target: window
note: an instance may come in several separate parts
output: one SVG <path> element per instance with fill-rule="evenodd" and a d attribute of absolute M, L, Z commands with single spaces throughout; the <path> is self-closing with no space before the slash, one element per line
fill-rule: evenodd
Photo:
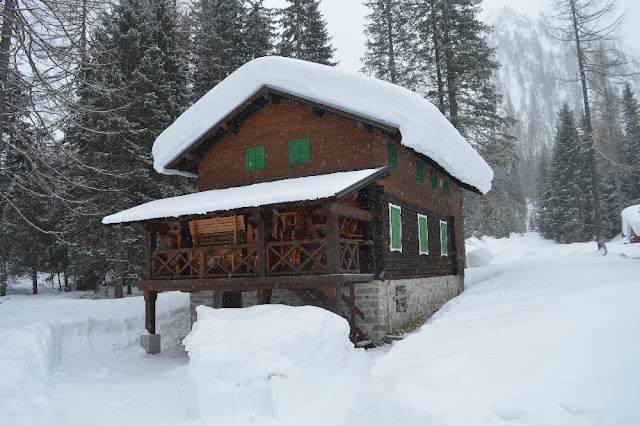
<path fill-rule="evenodd" d="M 307 137 L 307 138 L 292 140 L 289 143 L 289 151 L 290 165 L 297 165 L 301 164 L 310 163 L 311 159 L 310 145 L 311 139 Z"/>
<path fill-rule="evenodd" d="M 417 179 L 419 183 L 424 183 L 424 173 L 423 166 L 422 162 L 418 161 L 416 162 L 417 168 Z"/>
<path fill-rule="evenodd" d="M 448 256 L 448 226 L 447 222 L 444 221 L 440 221 L 441 246 L 441 256 Z"/>
<path fill-rule="evenodd" d="M 402 230 L 401 211 L 401 207 L 393 204 L 389 203 L 390 227 L 390 250 L 393 251 L 402 252 Z"/>
<path fill-rule="evenodd" d="M 424 255 L 428 255 L 428 221 L 427 216 L 419 213 L 416 215 L 418 216 L 419 244 L 419 254 Z"/>
<path fill-rule="evenodd" d="M 246 171 L 249 172 L 263 170 L 266 168 L 266 146 L 262 145 L 264 146 L 260 146 L 246 149 Z"/>
<path fill-rule="evenodd" d="M 390 143 L 389 143 L 388 147 L 389 153 L 389 165 L 390 163 L 393 169 L 397 169 L 398 168 L 397 161 L 397 150 L 394 144 Z"/>
<path fill-rule="evenodd" d="M 446 197 L 449 197 L 450 193 L 449 187 L 449 183 L 448 179 L 443 179 L 443 181 L 444 193 Z"/>
<path fill-rule="evenodd" d="M 438 180 L 437 173 L 435 170 L 431 172 L 431 179 L 432 189 L 437 191 L 438 187 Z"/>

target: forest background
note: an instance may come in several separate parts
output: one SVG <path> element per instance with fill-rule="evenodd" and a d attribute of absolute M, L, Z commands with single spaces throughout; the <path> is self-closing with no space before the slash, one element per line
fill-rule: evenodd
<path fill-rule="evenodd" d="M 510 232 L 539 231 L 546 237 L 564 243 L 611 238 L 619 233 L 621 208 L 640 203 L 640 114 L 635 89 L 639 82 L 634 51 L 624 43 L 622 19 L 612 0 L 555 0 L 537 20 L 506 8 L 483 14 L 479 0 L 371 0 L 347 3 L 344 16 L 353 8 L 366 11 L 362 28 L 364 52 L 348 54 L 342 65 L 332 43 L 332 34 L 322 13 L 332 1 L 304 0 L 124 0 L 108 2 L 91 0 L 3 0 L 0 42 L 0 225 L 0 296 L 5 293 L 13 278 L 30 273 L 35 293 L 42 272 L 61 289 L 98 289 L 100 285 L 115 285 L 117 290 L 139 277 L 144 269 L 142 232 L 131 226 L 104 227 L 100 222 L 103 216 L 147 201 L 195 190 L 192 180 L 162 176 L 152 170 L 151 147 L 156 136 L 194 102 L 242 64 L 254 58 L 274 54 L 345 67 L 412 89 L 432 101 L 493 167 L 496 175 L 492 191 L 487 196 L 465 195 L 465 236 L 507 236 Z M 574 5 L 579 19 L 567 20 L 567 7 Z M 574 34 L 580 36 L 582 47 L 577 51 Z"/>

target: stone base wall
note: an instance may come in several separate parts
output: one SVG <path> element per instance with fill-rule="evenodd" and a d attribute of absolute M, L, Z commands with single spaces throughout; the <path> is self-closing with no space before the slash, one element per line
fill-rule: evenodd
<path fill-rule="evenodd" d="M 448 301 L 459 294 L 464 288 L 462 277 L 450 276 L 396 280 L 378 280 L 367 283 L 356 284 L 355 288 L 356 298 L 356 305 L 365 315 L 364 321 L 357 316 L 357 325 L 376 343 L 383 342 L 387 334 L 395 334 L 411 330 L 420 325 Z M 201 291 L 191 293 L 191 320 L 193 325 L 196 319 L 195 306 L 204 305 L 217 308 L 221 307 L 222 291 Z M 298 306 L 305 305 L 302 301 L 294 292 L 287 290 L 273 290 L 271 303 Z M 259 303 L 255 291 L 241 293 L 243 307 L 253 306 Z M 404 294 L 406 298 L 396 301 L 397 287 L 404 287 Z M 348 296 L 348 288 L 344 288 L 344 294 Z M 347 313 L 345 304 L 342 310 Z"/>
<path fill-rule="evenodd" d="M 396 280 L 378 280 L 363 284 L 356 285 L 356 305 L 364 312 L 365 320 L 357 319 L 358 326 L 375 342 L 382 342 L 387 334 L 395 334 L 412 330 L 420 325 L 448 301 L 458 295 L 463 287 L 462 279 L 456 276 L 450 276 Z M 395 300 L 396 294 L 396 287 L 404 287 L 406 298 L 399 303 Z"/>

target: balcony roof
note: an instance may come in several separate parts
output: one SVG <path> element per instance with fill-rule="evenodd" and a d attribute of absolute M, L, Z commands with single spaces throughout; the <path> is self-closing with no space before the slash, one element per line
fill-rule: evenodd
<path fill-rule="evenodd" d="M 245 186 L 211 190 L 153 201 L 119 212 L 103 218 L 103 224 L 112 224 L 132 222 L 140 222 L 154 219 L 169 218 L 191 215 L 200 215 L 220 211 L 285 203 L 333 198 L 339 199 L 371 183 L 387 174 L 389 170 L 389 165 L 378 168 L 341 172 L 312 176 L 293 178 L 269 182 L 263 182 Z"/>

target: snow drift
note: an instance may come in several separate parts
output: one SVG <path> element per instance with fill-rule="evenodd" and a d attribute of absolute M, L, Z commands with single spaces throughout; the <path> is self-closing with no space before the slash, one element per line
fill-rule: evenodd
<path fill-rule="evenodd" d="M 340 383 L 345 371 L 361 354 L 362 350 L 356 350 L 348 339 L 349 325 L 344 319 L 326 310 L 312 306 L 294 307 L 279 305 L 261 305 L 250 308 L 236 309 L 214 309 L 203 306 L 197 308 L 198 320 L 184 342 L 190 359 L 185 390 L 191 413 L 207 422 L 226 425 L 263 424 L 273 421 L 277 424 L 317 424 L 318 418 L 328 421 L 326 414 L 317 417 L 318 404 L 337 391 L 341 393 L 346 389 Z M 331 404 L 325 409 L 336 411 L 336 404 Z M 348 392 L 341 402 L 349 404 Z"/>

